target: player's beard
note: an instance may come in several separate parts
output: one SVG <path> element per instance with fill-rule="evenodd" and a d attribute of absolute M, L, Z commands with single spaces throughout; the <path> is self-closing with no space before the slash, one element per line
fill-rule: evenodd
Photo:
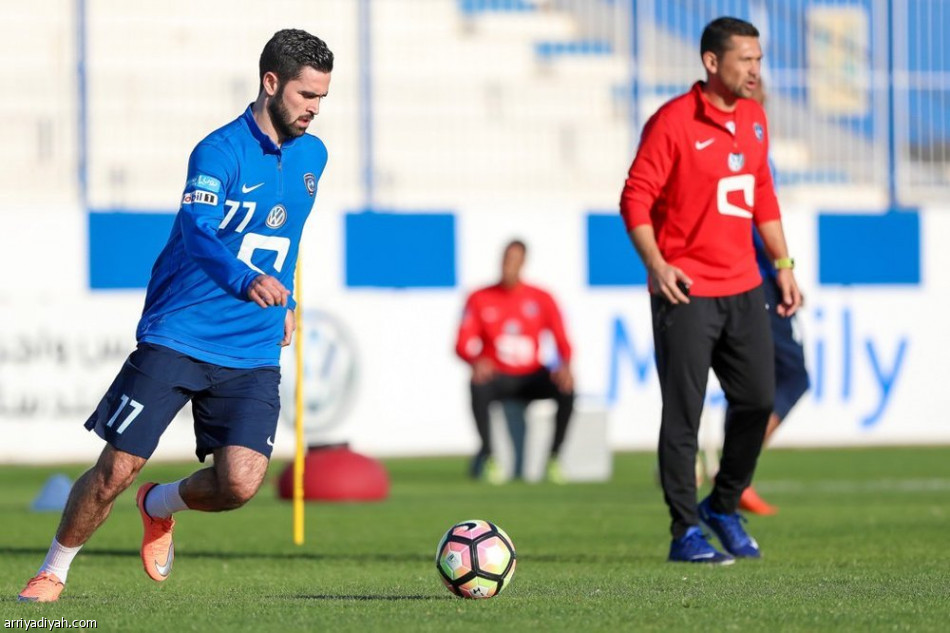
<path fill-rule="evenodd" d="M 285 139 L 291 139 L 296 138 L 304 134 L 307 130 L 298 128 L 293 125 L 296 119 L 291 114 L 284 103 L 283 96 L 283 85 L 272 99 L 268 100 L 267 108 L 273 125 L 279 136 Z"/>
<path fill-rule="evenodd" d="M 742 98 L 752 98 L 754 94 L 754 89 L 750 89 L 746 87 L 746 80 L 744 79 L 733 88 L 732 88 L 731 92 L 737 97 Z"/>

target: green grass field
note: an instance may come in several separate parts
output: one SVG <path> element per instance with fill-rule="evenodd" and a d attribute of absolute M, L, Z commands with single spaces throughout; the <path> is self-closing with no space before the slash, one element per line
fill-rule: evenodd
<path fill-rule="evenodd" d="M 178 515 L 175 572 L 160 586 L 145 577 L 138 558 L 140 527 L 131 490 L 120 498 L 111 518 L 77 557 L 61 602 L 45 605 L 16 603 L 15 596 L 43 559 L 59 515 L 30 513 L 27 506 L 51 471 L 76 476 L 82 468 L 0 467 L 0 618 L 98 619 L 99 630 L 207 631 L 211 630 L 430 631 L 803 630 L 949 630 L 950 616 L 950 447 L 869 450 L 769 451 L 762 458 L 757 481 L 761 494 L 782 507 L 778 517 L 751 518 L 747 527 L 763 548 L 764 559 L 721 568 L 665 563 L 668 546 L 666 509 L 653 480 L 652 454 L 616 455 L 613 481 L 607 484 L 485 486 L 465 480 L 463 458 L 387 460 L 393 484 L 389 501 L 373 504 L 308 504 L 305 546 L 298 548 L 291 543 L 291 505 L 277 500 L 272 479 L 253 502 L 237 512 L 213 515 L 189 512 Z M 496 599 L 477 601 L 456 599 L 440 583 L 432 560 L 439 537 L 452 523 L 469 518 L 493 519 L 511 535 L 520 557 L 513 583 Z M 148 465 L 141 480 L 169 481 L 191 472 L 192 464 Z"/>

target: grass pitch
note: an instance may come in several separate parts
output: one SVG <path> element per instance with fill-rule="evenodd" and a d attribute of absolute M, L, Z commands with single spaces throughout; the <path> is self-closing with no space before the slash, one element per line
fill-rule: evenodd
<path fill-rule="evenodd" d="M 76 558 L 61 602 L 45 605 L 16 603 L 15 596 L 42 561 L 59 515 L 29 513 L 28 505 L 50 473 L 65 472 L 74 478 L 85 468 L 0 467 L 0 618 L 97 619 L 99 630 L 211 631 L 215 630 L 432 631 L 802 630 L 947 630 L 950 606 L 950 447 L 860 450 L 766 451 L 760 463 L 756 488 L 782 511 L 775 517 L 751 517 L 747 526 L 762 546 L 764 558 L 720 568 L 665 563 L 668 547 L 667 514 L 653 477 L 652 454 L 617 454 L 612 482 L 605 484 L 486 486 L 467 481 L 462 458 L 390 460 L 391 498 L 376 504 L 308 504 L 305 546 L 298 548 L 291 543 L 291 506 L 276 499 L 274 479 L 284 464 L 275 464 L 262 492 L 242 510 L 223 514 L 178 514 L 175 569 L 169 581 L 156 585 L 143 574 L 138 557 L 140 526 L 132 489 L 119 498 L 111 518 Z M 498 598 L 479 601 L 458 600 L 442 587 L 432 560 L 440 536 L 453 522 L 481 517 L 499 523 L 512 537 L 520 559 L 512 584 Z M 140 480 L 170 481 L 189 474 L 194 464 L 148 465 Z"/>

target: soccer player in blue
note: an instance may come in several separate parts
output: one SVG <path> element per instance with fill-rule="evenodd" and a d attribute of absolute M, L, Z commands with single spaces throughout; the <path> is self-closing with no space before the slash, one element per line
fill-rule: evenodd
<path fill-rule="evenodd" d="M 260 94 L 240 117 L 204 138 L 191 153 L 180 207 L 170 237 L 154 265 L 137 334 L 138 345 L 85 425 L 108 442 L 95 465 L 76 481 L 44 564 L 18 597 L 20 601 L 52 602 L 59 598 L 74 556 L 108 516 L 116 498 L 134 482 L 171 420 L 188 401 L 192 402 L 198 459 L 213 455 L 213 465 L 182 480 L 166 484 L 144 483 L 135 498 L 145 528 L 140 555 L 147 575 L 158 583 L 169 577 L 174 557 L 172 513 L 189 510 L 213 512 L 237 509 L 254 496 L 266 473 L 279 413 L 279 350 L 290 343 L 294 328 L 293 278 L 301 232 L 312 207 L 327 158 L 326 146 L 317 137 L 305 134 L 328 91 L 334 56 L 321 39 L 300 30 L 282 30 L 275 34 L 260 54 Z"/>
<path fill-rule="evenodd" d="M 753 235 L 756 257 L 763 280 L 763 287 L 770 319 L 774 351 L 776 385 L 774 407 L 765 432 L 766 444 L 794 406 L 808 390 L 810 382 L 805 363 L 802 339 L 796 316 L 784 317 L 779 314 L 777 308 L 781 302 L 780 293 L 776 280 L 776 267 L 767 254 L 763 240 L 757 231 L 753 229 Z M 750 484 L 741 494 L 739 509 L 759 515 L 772 515 L 778 512 L 778 508 L 762 499 Z M 760 80 L 751 96 L 764 107 L 766 99 L 764 82 Z M 769 160 L 769 166 L 776 181 L 774 164 Z M 790 260 L 784 265 L 794 265 Z"/>

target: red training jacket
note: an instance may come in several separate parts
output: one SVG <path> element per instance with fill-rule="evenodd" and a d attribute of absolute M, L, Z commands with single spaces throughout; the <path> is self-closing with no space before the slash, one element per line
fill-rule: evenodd
<path fill-rule="evenodd" d="M 538 357 L 539 336 L 544 329 L 550 331 L 555 339 L 560 359 L 564 364 L 571 360 L 571 349 L 558 308 L 552 296 L 539 288 L 520 282 L 515 288 L 507 289 L 500 284 L 479 289 L 471 294 L 467 300 L 457 338 L 456 353 L 465 361 L 471 363 L 480 358 L 487 357 L 493 361 L 496 369 L 503 373 L 521 375 L 532 373 L 542 367 Z"/>
<path fill-rule="evenodd" d="M 628 232 L 637 226 L 652 223 L 660 251 L 667 262 L 683 270 L 694 282 L 689 292 L 696 296 L 726 296 L 744 292 L 761 283 L 752 240 L 752 226 L 781 218 L 767 158 L 769 141 L 766 116 L 760 105 L 751 99 L 739 99 L 734 112 L 724 112 L 713 106 L 704 95 L 702 82 L 697 82 L 690 91 L 666 103 L 650 119 L 644 128 L 639 147 L 621 196 L 620 210 Z"/>

